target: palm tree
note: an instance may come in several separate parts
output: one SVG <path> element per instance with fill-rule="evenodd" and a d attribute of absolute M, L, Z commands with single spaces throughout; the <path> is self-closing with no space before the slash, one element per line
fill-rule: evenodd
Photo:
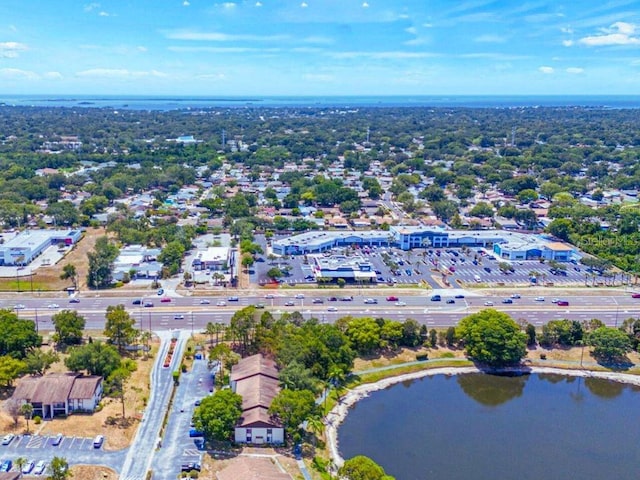
<path fill-rule="evenodd" d="M 340 391 L 343 386 L 346 379 L 346 374 L 343 368 L 339 366 L 335 365 L 329 369 L 328 379 L 331 385 L 333 385 L 336 390 L 337 397 L 339 402 L 341 402 L 341 395 Z"/>
<path fill-rule="evenodd" d="M 313 445 L 315 449 L 318 438 L 323 434 L 325 426 L 323 420 L 320 416 L 314 416 L 307 419 L 307 427 L 309 431 L 313 434 Z"/>
<path fill-rule="evenodd" d="M 25 416 L 27 434 L 29 434 L 29 420 L 30 420 L 33 413 L 33 405 L 29 403 L 24 403 L 20 408 L 20 413 Z"/>
<path fill-rule="evenodd" d="M 14 462 L 18 470 L 20 478 L 22 478 L 22 471 L 23 467 L 27 464 L 27 459 L 23 457 L 18 457 Z"/>
<path fill-rule="evenodd" d="M 144 344 L 145 348 L 145 358 L 148 358 L 149 350 L 149 344 L 152 337 L 151 331 L 145 330 L 141 331 L 139 337 L 141 342 Z"/>

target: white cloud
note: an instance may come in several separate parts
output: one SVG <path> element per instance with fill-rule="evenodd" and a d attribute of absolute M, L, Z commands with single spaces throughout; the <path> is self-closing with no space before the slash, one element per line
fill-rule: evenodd
<path fill-rule="evenodd" d="M 636 31 L 636 25 L 624 22 L 614 22 L 609 28 L 601 29 L 601 34 L 584 37 L 579 40 L 582 44 L 589 46 L 600 46 L 623 45 L 640 45 L 640 37 L 633 36 Z"/>
<path fill-rule="evenodd" d="M 182 5 L 186 7 L 190 6 L 190 2 L 188 0 L 184 0 L 182 4 Z"/>
<path fill-rule="evenodd" d="M 433 26 L 433 24 L 431 23 L 425 23 L 421 25 L 425 28 L 432 28 Z"/>
<path fill-rule="evenodd" d="M 402 43 L 405 45 L 409 46 L 413 46 L 422 45 L 428 43 L 427 39 L 421 38 L 413 38 Z"/>
<path fill-rule="evenodd" d="M 484 34 L 486 35 L 481 35 L 475 38 L 474 39 L 475 42 L 480 43 L 503 43 L 507 40 L 503 37 L 498 35 L 492 34 Z"/>
<path fill-rule="evenodd" d="M 226 53 L 275 53 L 282 52 L 282 49 L 278 48 L 265 48 L 243 47 L 220 47 L 198 46 L 187 47 L 177 46 L 170 46 L 167 50 L 175 52 L 196 52 L 219 53 L 225 54 Z"/>
<path fill-rule="evenodd" d="M 161 72 L 155 70 L 145 71 L 132 71 L 125 69 L 115 69 L 98 68 L 81 71 L 76 73 L 76 76 L 80 77 L 95 78 L 118 79 L 126 79 L 146 77 L 166 77 L 167 75 Z"/>
<path fill-rule="evenodd" d="M 570 34 L 574 33 L 573 29 L 572 29 L 569 27 L 561 27 L 561 29 L 560 29 L 562 33 Z"/>
<path fill-rule="evenodd" d="M 167 39 L 178 40 L 203 41 L 228 42 L 239 41 L 262 42 L 273 42 L 289 40 L 291 36 L 285 35 L 265 35 L 243 34 L 229 34 L 218 32 L 203 32 L 180 31 L 176 32 L 170 32 L 165 35 Z"/>
<path fill-rule="evenodd" d="M 334 52 L 328 53 L 328 56 L 338 59 L 368 58 L 375 59 L 407 59 L 430 58 L 438 56 L 437 54 L 425 52 L 388 51 L 369 52 L 357 51 L 346 51 L 344 52 Z"/>
<path fill-rule="evenodd" d="M 584 72 L 584 70 L 583 68 L 575 67 L 570 67 L 566 69 L 566 72 L 570 74 L 580 74 Z"/>
<path fill-rule="evenodd" d="M 108 17 L 112 16 L 111 14 L 105 11 L 101 11 L 99 14 L 99 16 L 104 17 Z"/>
<path fill-rule="evenodd" d="M 19 79 L 34 80 L 40 77 L 34 72 L 13 68 L 4 68 L 0 70 L 0 78 L 11 79 Z"/>
<path fill-rule="evenodd" d="M 255 4 L 255 7 L 261 7 L 264 5 L 259 1 L 258 0 Z"/>
<path fill-rule="evenodd" d="M 221 73 L 213 73 L 209 74 L 201 74 L 196 76 L 196 78 L 203 79 L 219 80 L 223 80 L 226 78 L 225 74 Z"/>
<path fill-rule="evenodd" d="M 417 28 L 412 26 L 405 29 L 405 33 L 406 32 L 410 34 L 414 34 L 413 35 L 417 34 Z"/>
<path fill-rule="evenodd" d="M 563 46 L 568 47 L 572 46 L 574 43 L 574 41 L 572 40 L 563 40 L 562 42 Z"/>
<path fill-rule="evenodd" d="M 0 58 L 17 58 L 22 51 L 25 51 L 29 48 L 24 44 L 16 42 L 0 42 Z"/>
<path fill-rule="evenodd" d="M 148 51 L 147 47 L 143 46 L 139 46 L 135 48 L 140 52 L 146 52 Z"/>
<path fill-rule="evenodd" d="M 92 10 L 100 8 L 100 3 L 93 2 L 84 6 L 84 11 L 87 12 L 91 12 Z"/>
<path fill-rule="evenodd" d="M 369 3 L 365 2 L 362 3 L 362 8 L 368 8 L 370 6 Z"/>
<path fill-rule="evenodd" d="M 552 67 L 546 66 L 542 66 L 538 68 L 539 71 L 544 74 L 553 74 L 554 72 L 554 68 Z"/>
<path fill-rule="evenodd" d="M 52 72 L 46 72 L 44 75 L 45 78 L 55 80 L 61 79 L 64 77 L 63 76 L 60 72 L 54 71 L 50 71 Z"/>
<path fill-rule="evenodd" d="M 220 6 L 225 9 L 230 10 L 235 8 L 236 6 L 236 4 L 232 2 L 225 2 L 220 5 Z"/>
<path fill-rule="evenodd" d="M 308 7 L 308 4 L 306 2 L 302 2 L 300 5 L 300 7 L 304 8 Z"/>
<path fill-rule="evenodd" d="M 319 36 L 311 36 L 304 38 L 302 41 L 305 43 L 311 44 L 326 45 L 333 44 L 334 40 L 333 39 L 329 37 Z"/>

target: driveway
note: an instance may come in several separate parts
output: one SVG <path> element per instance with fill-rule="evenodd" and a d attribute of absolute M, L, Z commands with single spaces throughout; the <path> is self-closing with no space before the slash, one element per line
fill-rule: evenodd
<path fill-rule="evenodd" d="M 213 388 L 213 376 L 206 359 L 194 360 L 192 371 L 181 374 L 180 383 L 176 391 L 162 442 L 162 448 L 156 451 L 152 466 L 154 474 L 153 480 L 174 480 L 180 472 L 181 463 L 200 462 L 202 453 L 196 441 L 201 439 L 189 438 L 190 423 L 195 409 L 195 402 L 208 395 Z"/>
<path fill-rule="evenodd" d="M 151 468 L 152 460 L 157 446 L 162 425 L 171 394 L 173 382 L 172 372 L 179 367 L 179 362 L 182 357 L 184 348 L 189 334 L 183 331 L 162 331 L 158 333 L 162 342 L 151 375 L 151 392 L 148 404 L 134 440 L 128 451 L 119 478 L 129 480 L 145 480 L 147 471 Z M 162 366 L 173 335 L 177 336 L 177 342 L 175 346 L 175 350 L 170 367 L 166 368 Z"/>

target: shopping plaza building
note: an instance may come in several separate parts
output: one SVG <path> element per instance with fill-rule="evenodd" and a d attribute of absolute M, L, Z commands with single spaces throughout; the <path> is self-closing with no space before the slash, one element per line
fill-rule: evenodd
<path fill-rule="evenodd" d="M 375 246 L 394 247 L 406 250 L 417 248 L 440 248 L 481 247 L 492 250 L 497 257 L 508 260 L 530 260 L 539 259 L 564 261 L 581 258 L 579 252 L 575 247 L 558 241 L 544 234 L 530 234 L 501 230 L 450 230 L 436 227 L 418 226 L 392 226 L 388 231 L 378 230 L 352 231 L 311 231 L 285 238 L 274 240 L 272 244 L 273 253 L 277 255 L 300 255 L 321 253 L 342 247 L 356 247 L 360 248 Z"/>

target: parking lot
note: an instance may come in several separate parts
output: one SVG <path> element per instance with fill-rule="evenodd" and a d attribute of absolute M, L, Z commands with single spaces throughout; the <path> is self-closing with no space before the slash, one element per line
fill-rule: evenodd
<path fill-rule="evenodd" d="M 16 451 L 25 449 L 44 449 L 48 447 L 58 450 L 89 450 L 93 451 L 98 450 L 93 447 L 93 437 L 64 437 L 58 445 L 54 445 L 55 436 L 27 435 L 17 435 L 9 445 L 4 445 L 0 446 L 0 456 L 6 452 Z"/>
<path fill-rule="evenodd" d="M 565 270 L 558 272 L 547 262 L 542 263 L 538 260 L 527 260 L 511 261 L 495 257 L 492 251 L 481 248 L 463 249 L 458 248 L 442 249 L 416 249 L 408 251 L 386 247 L 365 247 L 359 248 L 344 247 L 334 249 L 327 253 L 346 256 L 360 255 L 370 261 L 375 271 L 378 285 L 430 285 L 433 289 L 443 286 L 437 282 L 446 279 L 453 287 L 499 285 L 528 285 L 533 283 L 566 286 L 584 284 L 586 271 L 581 266 L 575 263 L 564 263 Z M 282 281 L 292 285 L 310 285 L 315 284 L 309 260 L 302 255 L 285 257 L 269 260 L 266 255 L 262 255 L 261 260 L 253 266 L 252 282 L 263 285 L 269 282 L 267 273 L 270 268 L 276 267 L 287 272 Z M 500 270 L 500 263 L 508 264 L 508 269 Z"/>

